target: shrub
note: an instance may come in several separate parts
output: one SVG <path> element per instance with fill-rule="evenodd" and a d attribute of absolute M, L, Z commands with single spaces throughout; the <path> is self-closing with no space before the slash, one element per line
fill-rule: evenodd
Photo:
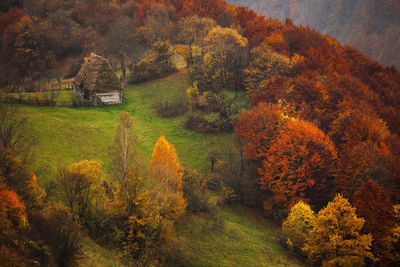
<path fill-rule="evenodd" d="M 185 170 L 185 172 L 182 180 L 183 182 L 183 191 L 184 197 L 187 201 L 187 210 L 193 212 L 208 211 L 207 203 L 206 190 L 206 185 L 202 183 L 205 181 L 197 172 L 189 170 Z"/>
<path fill-rule="evenodd" d="M 140 61 L 138 64 L 133 65 L 128 81 L 130 83 L 138 83 L 157 78 L 163 77 L 168 75 L 176 71 L 176 69 L 173 65 L 171 59 L 173 52 L 172 48 L 169 41 L 161 42 L 155 42 L 153 49 L 153 53 L 149 56 Z"/>
<path fill-rule="evenodd" d="M 181 115 L 183 115 L 187 110 L 187 98 L 183 95 L 176 98 L 171 102 L 167 100 L 163 101 L 162 99 L 159 99 L 156 104 L 156 110 L 158 115 L 162 117 L 175 117 Z"/>
<path fill-rule="evenodd" d="M 55 207 L 50 207 L 44 216 L 37 215 L 30 218 L 32 224 L 40 234 L 41 237 L 49 247 L 54 261 L 60 266 L 76 266 L 77 261 L 80 257 L 82 252 L 81 250 L 82 238 L 81 229 L 80 225 L 67 208 L 60 206 Z"/>

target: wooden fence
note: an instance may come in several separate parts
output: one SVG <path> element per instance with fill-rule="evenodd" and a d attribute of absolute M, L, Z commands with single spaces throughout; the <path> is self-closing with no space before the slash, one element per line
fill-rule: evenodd
<path fill-rule="evenodd" d="M 73 87 L 73 83 L 69 81 L 66 81 L 62 82 L 36 82 L 16 87 L 11 91 L 16 92 L 35 92 L 52 91 L 71 90 L 75 87 Z"/>

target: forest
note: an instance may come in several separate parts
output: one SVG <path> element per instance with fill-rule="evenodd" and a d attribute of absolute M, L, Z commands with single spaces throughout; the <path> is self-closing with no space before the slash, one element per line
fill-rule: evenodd
<path fill-rule="evenodd" d="M 387 0 L 383 1 L 375 0 L 329 1 L 293 0 L 263 0 L 259 1 L 243 0 L 231 0 L 230 3 L 239 5 L 243 5 L 257 11 L 267 17 L 275 18 L 283 21 L 287 18 L 291 18 L 295 23 L 309 26 L 323 33 L 331 35 L 343 43 L 352 45 L 358 48 L 364 53 L 383 64 L 400 67 L 399 48 L 400 50 L 400 22 L 399 18 L 400 10 L 400 2 L 397 0 Z"/>
<path fill-rule="evenodd" d="M 255 266 L 394 266 L 400 264 L 400 72 L 395 66 L 384 66 L 353 47 L 309 27 L 295 24 L 296 19 L 268 19 L 247 8 L 218 0 L 5 0 L 0 5 L 0 266 Z M 74 79 L 93 53 L 106 59 L 124 87 L 122 104 L 94 106 L 72 91 Z M 387 10 L 398 10 L 397 1 L 389 1 L 393 8 L 381 6 Z M 102 77 L 101 86 L 117 83 Z M 291 0 L 293 10 L 305 8 Z M 356 25 L 366 29 L 367 22 L 360 20 Z M 398 54 L 389 49 L 392 60 Z M 337 2 L 338 7 L 345 9 L 345 3 Z"/>

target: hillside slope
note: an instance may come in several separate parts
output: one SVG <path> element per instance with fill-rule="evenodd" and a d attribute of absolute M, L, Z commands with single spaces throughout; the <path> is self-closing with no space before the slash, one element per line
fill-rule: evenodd
<path fill-rule="evenodd" d="M 230 3 L 246 6 L 268 17 L 276 18 L 283 21 L 287 18 L 291 18 L 295 23 L 309 26 L 323 33 L 328 34 L 338 39 L 341 43 L 353 45 L 369 56 L 386 65 L 395 65 L 398 69 L 400 66 L 400 1 L 360 0 L 343 1 L 345 0 L 333 1 L 325 0 L 321 1 L 301 0 L 229 0 Z"/>
<path fill-rule="evenodd" d="M 187 73 L 183 71 L 162 79 L 132 86 L 126 87 L 124 104 L 105 107 L 73 108 L 20 106 L 29 116 L 31 130 L 40 140 L 34 148 L 34 160 L 33 167 L 42 183 L 54 179 L 57 166 L 63 166 L 84 159 L 98 159 L 104 161 L 106 169 L 108 164 L 107 147 L 112 141 L 120 110 L 128 110 L 134 118 L 139 139 L 140 149 L 144 154 L 146 160 L 150 159 L 152 148 L 159 135 L 164 134 L 171 143 L 176 147 L 179 158 L 186 167 L 202 171 L 209 167 L 205 158 L 210 145 L 224 146 L 232 141 L 232 134 L 205 135 L 186 130 L 183 126 L 183 118 L 167 119 L 158 117 L 155 113 L 153 105 L 159 97 L 169 98 L 184 93 L 188 85 Z M 179 226 L 177 236 L 184 245 L 186 256 L 190 264 L 197 266 L 239 266 L 246 264 L 253 266 L 298 266 L 302 263 L 294 258 L 278 243 L 279 229 L 250 209 L 243 207 L 220 207 L 216 206 L 211 214 L 207 213 L 188 216 Z M 80 263 L 84 266 L 120 266 L 119 257 L 87 238 L 84 244 L 84 254 Z M 216 195 L 211 202 L 216 202 Z"/>

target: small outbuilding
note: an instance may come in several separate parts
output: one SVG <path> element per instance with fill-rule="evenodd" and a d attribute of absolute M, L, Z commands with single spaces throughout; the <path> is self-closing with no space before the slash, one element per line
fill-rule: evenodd
<path fill-rule="evenodd" d="M 93 53 L 90 56 L 82 66 L 73 83 L 74 85 L 74 92 L 80 95 L 84 99 L 95 105 L 104 104 L 115 104 L 122 103 L 122 87 L 119 79 L 109 63 L 106 59 Z"/>

